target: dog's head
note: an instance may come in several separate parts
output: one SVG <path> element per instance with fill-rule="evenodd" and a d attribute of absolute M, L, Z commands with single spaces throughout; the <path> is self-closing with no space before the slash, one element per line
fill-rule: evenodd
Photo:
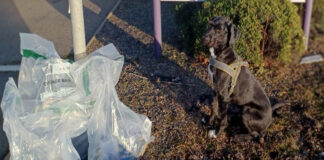
<path fill-rule="evenodd" d="M 209 22 L 209 26 L 207 30 L 202 39 L 203 44 L 209 48 L 222 49 L 226 47 L 232 47 L 237 39 L 239 38 L 239 32 L 235 25 L 230 22 L 227 18 L 222 16 L 217 16 L 219 17 L 215 17 Z"/>

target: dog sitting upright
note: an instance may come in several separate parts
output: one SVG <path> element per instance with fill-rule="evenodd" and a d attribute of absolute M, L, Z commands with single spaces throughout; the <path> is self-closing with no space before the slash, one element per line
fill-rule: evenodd
<path fill-rule="evenodd" d="M 230 22 L 227 18 L 219 16 L 212 19 L 209 23 L 209 27 L 202 39 L 203 44 L 210 48 L 211 56 L 208 70 L 212 78 L 215 95 L 212 105 L 212 114 L 209 120 L 209 124 L 213 124 L 214 120 L 218 120 L 219 128 L 215 135 L 219 134 L 228 126 L 227 111 L 229 103 L 233 103 L 243 108 L 242 113 L 242 119 L 243 123 L 253 137 L 261 136 L 271 123 L 273 110 L 283 105 L 283 103 L 279 103 L 274 106 L 271 106 L 269 99 L 265 92 L 262 88 L 260 84 L 249 70 L 247 62 L 243 62 L 242 58 L 235 52 L 233 47 L 234 43 L 239 37 L 239 32 L 235 25 Z"/>

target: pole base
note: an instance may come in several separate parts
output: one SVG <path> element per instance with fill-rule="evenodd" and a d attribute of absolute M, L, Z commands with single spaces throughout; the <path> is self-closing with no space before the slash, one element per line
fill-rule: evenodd
<path fill-rule="evenodd" d="M 85 52 L 81 53 L 76 54 L 75 52 L 74 56 L 74 60 L 77 61 L 87 56 L 87 53 Z"/>

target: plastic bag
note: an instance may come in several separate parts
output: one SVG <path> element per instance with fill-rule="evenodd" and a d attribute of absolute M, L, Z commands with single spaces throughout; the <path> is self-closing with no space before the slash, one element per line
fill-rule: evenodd
<path fill-rule="evenodd" d="M 55 49 L 53 43 L 33 34 L 20 34 L 21 38 L 21 53 L 23 57 L 19 74 L 18 89 L 11 77 L 5 87 L 4 95 L 1 104 L 1 108 L 4 115 L 4 130 L 9 140 L 11 159 L 37 159 L 35 160 L 54 159 L 74 160 L 80 158 L 71 141 L 71 138 L 78 136 L 87 130 L 89 143 L 88 154 L 88 159 L 125 159 L 137 157 L 141 155 L 145 149 L 146 145 L 152 141 L 151 132 L 151 121 L 146 117 L 132 111 L 119 100 L 115 88 L 122 69 L 124 59 L 112 44 L 105 46 L 89 55 L 85 58 L 79 61 L 72 63 L 66 60 L 60 58 Z"/>

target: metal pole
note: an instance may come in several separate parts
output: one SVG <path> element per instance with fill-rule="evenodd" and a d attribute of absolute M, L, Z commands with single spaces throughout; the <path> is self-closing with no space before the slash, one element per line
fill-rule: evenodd
<path fill-rule="evenodd" d="M 161 55 L 162 51 L 162 33 L 161 16 L 161 4 L 160 0 L 153 0 L 153 4 L 154 20 L 154 49 L 155 55 L 158 59 Z"/>
<path fill-rule="evenodd" d="M 305 43 L 306 49 L 308 48 L 309 36 L 310 30 L 311 18 L 312 10 L 313 0 L 306 0 L 305 16 L 304 19 L 304 32 L 306 39 Z"/>
<path fill-rule="evenodd" d="M 71 14 L 72 30 L 73 41 L 74 55 L 74 59 L 77 60 L 78 60 L 86 56 L 86 46 L 85 37 L 84 22 L 83 9 L 82 0 L 69 0 Z"/>

